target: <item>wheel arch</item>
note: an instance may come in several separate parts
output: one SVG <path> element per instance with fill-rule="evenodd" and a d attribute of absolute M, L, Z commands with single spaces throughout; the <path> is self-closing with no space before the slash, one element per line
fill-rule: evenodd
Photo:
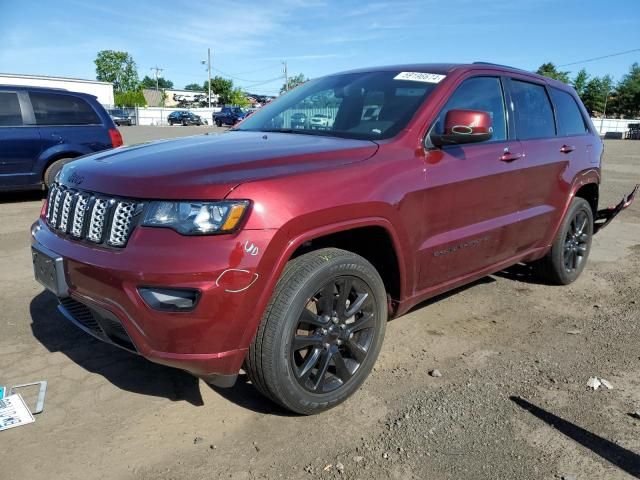
<path fill-rule="evenodd" d="M 324 225 L 290 237 L 285 235 L 281 229 L 272 240 L 273 248 L 280 250 L 275 260 L 268 268 L 270 274 L 257 301 L 253 310 L 255 314 L 251 321 L 246 324 L 245 329 L 241 343 L 242 347 L 248 346 L 256 332 L 263 313 L 275 289 L 277 283 L 288 261 L 307 251 L 314 250 L 314 242 L 318 249 L 334 245 L 342 245 L 337 240 L 344 242 L 343 236 L 355 231 L 360 235 L 369 234 L 373 232 L 378 235 L 386 235 L 385 240 L 388 246 L 392 246 L 395 263 L 392 268 L 393 275 L 398 275 L 392 280 L 382 278 L 386 288 L 388 281 L 392 292 L 396 291 L 398 296 L 390 301 L 389 307 L 395 306 L 395 302 L 401 299 L 406 292 L 407 285 L 405 262 L 400 240 L 391 223 L 386 218 L 375 217 Z M 376 263 L 380 259 L 374 259 L 373 265 L 377 268 Z M 366 237 L 358 235 L 358 240 Z M 276 240 L 277 236 L 281 236 L 280 240 Z"/>

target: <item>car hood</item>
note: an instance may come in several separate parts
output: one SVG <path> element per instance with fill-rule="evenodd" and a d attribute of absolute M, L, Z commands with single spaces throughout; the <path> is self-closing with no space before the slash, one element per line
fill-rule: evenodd
<path fill-rule="evenodd" d="M 280 133 L 246 132 L 235 131 L 217 135 L 202 135 L 172 140 L 158 141 L 131 147 L 120 148 L 86 156 L 65 166 L 61 173 L 60 182 L 70 187 L 119 196 L 139 198 L 190 199 L 212 199 L 223 198 L 236 186 L 244 182 L 333 168 L 367 159 L 376 153 L 378 145 L 372 141 L 308 135 Z"/>

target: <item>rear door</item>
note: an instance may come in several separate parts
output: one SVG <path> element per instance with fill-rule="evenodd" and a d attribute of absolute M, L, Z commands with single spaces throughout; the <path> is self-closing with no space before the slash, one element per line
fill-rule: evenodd
<path fill-rule="evenodd" d="M 31 124 L 29 116 L 30 112 L 28 101 L 24 93 L 15 91 L 4 90 L 0 92 L 0 188 L 5 188 L 25 186 L 36 183 L 32 172 L 34 164 L 41 152 L 40 136 L 37 128 Z"/>
<path fill-rule="evenodd" d="M 570 164 L 575 163 L 579 156 L 587 157 L 587 129 L 576 104 L 569 94 L 549 87 L 526 78 L 511 78 L 509 83 L 514 110 L 515 128 L 517 137 L 521 142 L 526 156 L 521 163 L 522 170 L 520 202 L 521 206 L 521 228 L 518 240 L 518 250 L 522 251 L 535 247 L 541 247 L 551 234 L 561 215 L 570 188 L 573 175 Z M 552 101 L 552 96 L 557 100 L 555 110 Z"/>
<path fill-rule="evenodd" d="M 492 118 L 493 134 L 491 140 L 480 143 L 453 145 L 427 151 L 426 162 L 425 218 L 426 234 L 421 247 L 419 289 L 425 289 L 447 282 L 453 282 L 513 255 L 515 239 L 517 235 L 519 160 L 522 154 L 521 143 L 511 138 L 509 116 L 505 104 L 502 78 L 498 76 L 476 76 L 464 80 L 456 89 L 440 112 L 431 130 L 441 134 L 446 113 L 453 109 L 479 110 L 488 112 Z"/>
<path fill-rule="evenodd" d="M 37 92 L 33 91 L 29 93 L 42 142 L 42 148 L 45 156 L 56 155 L 58 151 L 65 154 L 69 152 L 79 154 L 102 150 L 111 147 L 111 141 L 108 133 L 108 129 L 103 123 L 99 115 L 87 101 L 79 96 L 70 95 L 61 93 Z"/>

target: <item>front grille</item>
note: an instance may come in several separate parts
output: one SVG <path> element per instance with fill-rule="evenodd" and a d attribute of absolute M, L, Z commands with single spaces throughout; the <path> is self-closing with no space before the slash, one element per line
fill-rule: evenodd
<path fill-rule="evenodd" d="M 55 184 L 50 188 L 48 196 L 48 207 L 46 213 L 46 220 L 49 226 L 61 233 L 68 234 L 74 239 L 87 240 L 96 244 L 104 244 L 119 248 L 125 247 L 135 225 L 137 218 L 142 210 L 143 204 L 130 199 L 117 198 L 95 193 L 69 188 L 59 184 Z"/>

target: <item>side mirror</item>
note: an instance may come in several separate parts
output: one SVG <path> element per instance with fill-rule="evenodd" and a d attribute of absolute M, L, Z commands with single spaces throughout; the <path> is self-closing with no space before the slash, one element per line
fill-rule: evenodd
<path fill-rule="evenodd" d="M 444 145 L 462 144 L 482 142 L 491 139 L 493 131 L 491 118 L 489 113 L 484 111 L 454 109 L 448 111 L 445 118 L 444 135 L 433 133 L 429 137 L 433 145 L 440 147 Z"/>

